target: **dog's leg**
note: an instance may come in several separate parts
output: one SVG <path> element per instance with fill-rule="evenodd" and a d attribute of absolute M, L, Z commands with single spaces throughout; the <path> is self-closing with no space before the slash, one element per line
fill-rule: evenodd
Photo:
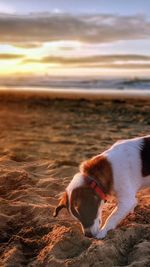
<path fill-rule="evenodd" d="M 131 199 L 131 195 L 129 196 L 125 195 L 127 196 L 124 198 L 120 198 L 122 199 L 118 201 L 118 206 L 115 208 L 107 219 L 104 225 L 100 230 L 96 236 L 96 238 L 100 239 L 105 237 L 108 231 L 112 229 L 115 229 L 117 225 L 121 222 L 122 219 L 126 217 L 129 212 L 133 211 L 136 205 L 137 205 L 137 201 L 135 197 L 132 197 Z"/>

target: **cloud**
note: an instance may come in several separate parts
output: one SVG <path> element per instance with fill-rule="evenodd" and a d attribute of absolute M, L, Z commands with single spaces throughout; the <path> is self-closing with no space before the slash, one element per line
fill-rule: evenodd
<path fill-rule="evenodd" d="M 150 22 L 145 18 L 147 17 L 137 15 L 133 16 L 105 15 L 74 15 L 62 13 L 58 14 L 51 13 L 41 14 L 31 14 L 22 16 L 5 14 L 5 15 L 0 14 L 0 30 L 1 42 L 6 43 L 32 43 L 36 42 L 40 43 L 44 42 L 66 40 L 77 40 L 88 43 L 103 43 L 124 40 L 148 39 L 150 36 Z"/>
<path fill-rule="evenodd" d="M 70 57 L 52 56 L 47 56 L 40 59 L 26 59 L 25 58 L 24 63 L 48 63 L 61 64 L 65 65 L 88 64 L 106 64 L 104 63 L 110 64 L 119 62 L 120 65 L 122 61 L 125 64 L 132 62 L 130 61 L 138 63 L 141 62 L 150 62 L 150 56 L 138 55 L 134 55 L 130 54 L 128 55 L 98 55 L 94 56 L 78 57 Z"/>
<path fill-rule="evenodd" d="M 123 63 L 119 64 L 104 64 L 98 65 L 100 64 L 94 64 L 80 65 L 80 67 L 87 68 L 96 68 L 111 69 L 129 69 L 136 70 L 141 69 L 141 70 L 143 69 L 150 70 L 150 64 L 143 64 L 145 63 L 140 64 L 130 63 L 126 64 Z"/>
<path fill-rule="evenodd" d="M 59 65 L 66 68 L 68 67 L 71 68 L 101 68 L 122 69 L 150 69 L 150 56 L 138 55 L 132 55 L 128 54 L 130 55 L 102 55 L 74 58 L 54 56 L 50 56 L 44 57 L 40 59 L 24 59 L 22 63 L 27 64 L 54 64 Z"/>
<path fill-rule="evenodd" d="M 14 46 L 18 48 L 23 48 L 27 49 L 40 48 L 42 47 L 42 44 L 37 42 L 28 42 L 30 43 L 26 42 L 21 42 L 17 43 L 13 43 L 13 47 Z"/>
<path fill-rule="evenodd" d="M 20 59 L 24 58 L 24 55 L 16 54 L 9 54 L 3 53 L 5 54 L 0 54 L 0 60 L 9 60 Z"/>

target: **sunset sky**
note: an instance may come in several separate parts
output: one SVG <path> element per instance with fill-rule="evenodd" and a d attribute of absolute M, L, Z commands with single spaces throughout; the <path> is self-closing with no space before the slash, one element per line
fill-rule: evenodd
<path fill-rule="evenodd" d="M 49 0 L 0 0 L 0 76 L 3 77 L 11 74 L 11 76 L 27 75 L 66 75 L 70 76 L 87 75 L 120 75 L 124 74 L 137 76 L 143 74 L 148 76 L 150 73 L 150 0 L 123 0 L 125 1 L 117 0 Z"/>

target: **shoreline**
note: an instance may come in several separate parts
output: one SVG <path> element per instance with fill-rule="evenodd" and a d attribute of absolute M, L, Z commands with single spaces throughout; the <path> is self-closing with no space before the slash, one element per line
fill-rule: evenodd
<path fill-rule="evenodd" d="M 0 89 L 0 96 L 6 96 L 15 95 L 25 97 L 36 97 L 54 99 L 67 99 L 78 100 L 82 99 L 89 100 L 124 100 L 131 99 L 147 100 L 145 101 L 150 100 L 150 90 L 141 90 L 125 89 L 121 90 L 117 89 L 95 89 L 91 90 L 87 89 L 76 89 L 72 88 L 68 89 L 49 89 L 43 88 L 45 89 L 39 88 L 34 89 L 31 87 L 23 87 L 11 88 L 5 87 Z"/>

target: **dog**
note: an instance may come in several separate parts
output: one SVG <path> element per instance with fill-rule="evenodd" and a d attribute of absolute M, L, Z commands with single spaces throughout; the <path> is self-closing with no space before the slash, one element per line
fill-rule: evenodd
<path fill-rule="evenodd" d="M 120 223 L 122 219 L 126 217 L 129 212 L 133 211 L 137 203 L 136 194 L 139 189 L 150 185 L 150 135 L 131 139 L 123 140 L 117 142 L 107 150 L 100 154 L 84 162 L 80 166 L 80 172 L 75 175 L 63 194 L 58 205 L 55 209 L 53 216 L 56 217 L 62 208 L 67 208 L 71 215 L 81 223 L 83 233 L 88 237 L 93 237 L 98 239 L 102 239 L 106 236 L 108 231 L 115 228 Z M 117 199 L 117 205 L 107 219 L 104 225 L 100 229 L 101 221 L 101 215 L 103 206 L 107 199 L 108 195 L 114 193 Z"/>

